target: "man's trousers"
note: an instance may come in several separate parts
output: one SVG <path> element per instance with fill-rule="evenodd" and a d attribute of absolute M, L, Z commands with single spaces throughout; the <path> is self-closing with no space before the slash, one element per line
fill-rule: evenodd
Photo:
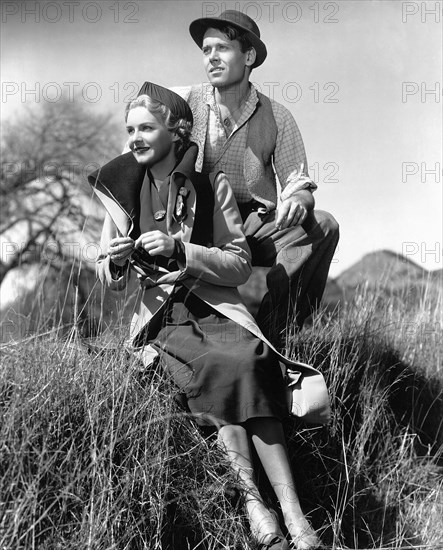
<path fill-rule="evenodd" d="M 263 299 L 257 315 L 257 322 L 263 332 L 276 346 L 281 347 L 284 341 L 289 324 L 293 330 L 300 330 L 305 320 L 318 307 L 324 291 L 330 266 L 339 238 L 339 227 L 335 219 L 327 212 L 318 210 L 310 211 L 305 221 L 300 225 L 277 231 L 275 224 L 276 210 L 262 215 L 252 207 L 240 205 L 247 240 L 251 249 L 253 266 L 271 267 L 267 276 L 267 284 L 268 290 Z"/>

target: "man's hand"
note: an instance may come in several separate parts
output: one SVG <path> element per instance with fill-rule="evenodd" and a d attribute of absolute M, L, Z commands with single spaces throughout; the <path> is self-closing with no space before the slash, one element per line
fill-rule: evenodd
<path fill-rule="evenodd" d="M 143 233 L 136 241 L 135 246 L 136 248 L 140 247 L 147 251 L 151 256 L 160 255 L 170 258 L 173 255 L 175 247 L 175 240 L 171 237 L 158 230 Z"/>
<path fill-rule="evenodd" d="M 275 222 L 276 228 L 280 230 L 302 224 L 306 218 L 309 210 L 313 210 L 315 202 L 311 192 L 308 190 L 301 190 L 281 202 L 277 209 L 277 214 Z"/>
<path fill-rule="evenodd" d="M 119 237 L 111 240 L 109 246 L 109 255 L 112 262 L 118 266 L 123 266 L 127 261 L 130 257 L 134 249 L 135 243 L 133 239 L 129 237 Z"/>

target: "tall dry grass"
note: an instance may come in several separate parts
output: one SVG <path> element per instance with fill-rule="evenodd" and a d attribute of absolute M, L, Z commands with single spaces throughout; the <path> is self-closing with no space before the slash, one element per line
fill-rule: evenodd
<path fill-rule="evenodd" d="M 7 550 L 32 549 L 212 550 L 253 548 L 236 486 L 212 437 L 205 437 L 173 400 L 174 389 L 158 369 L 144 373 L 136 359 L 115 348 L 101 354 L 86 351 L 74 331 L 68 339 L 38 334 L 23 341 L 3 345 L 0 396 L 1 421 L 0 442 L 0 548 Z M 333 403 L 333 419 L 328 427 L 310 428 L 293 419 L 286 422 L 290 453 L 304 509 L 329 547 L 362 549 L 443 548 L 442 435 L 441 296 L 423 295 L 421 303 L 413 307 L 400 297 L 391 298 L 363 287 L 353 300 L 334 317 L 320 311 L 307 331 L 287 336 L 288 353 L 317 366 L 327 377 Z M 263 475 L 259 475 L 263 490 L 271 505 L 273 499 Z"/>
<path fill-rule="evenodd" d="M 335 548 L 346 546 L 352 548 L 443 548 L 443 430 L 442 299 L 441 290 L 426 292 L 419 303 L 411 306 L 405 296 L 387 296 L 383 290 L 362 286 L 338 317 L 330 319 L 323 313 L 316 316 L 310 329 L 298 335 L 288 335 L 288 347 L 291 354 L 301 356 L 325 373 L 333 402 L 333 420 L 327 429 L 299 433 L 296 426 L 291 430 L 291 448 L 295 465 L 300 461 L 300 469 L 309 475 L 300 475 L 300 486 L 305 488 L 316 526 L 324 529 L 324 538 Z M 303 444 L 308 452 L 299 456 Z"/>

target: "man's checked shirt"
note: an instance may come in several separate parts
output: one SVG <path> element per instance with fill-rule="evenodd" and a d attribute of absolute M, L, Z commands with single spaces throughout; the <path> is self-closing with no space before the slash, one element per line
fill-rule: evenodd
<path fill-rule="evenodd" d="M 255 87 L 251 84 L 251 91 L 244 105 L 242 113 L 236 125 L 231 121 L 232 132 L 228 133 L 220 117 L 220 112 L 215 100 L 213 87 L 207 86 L 206 102 L 209 106 L 209 116 L 202 171 L 206 173 L 221 170 L 226 173 L 238 203 L 242 203 L 253 200 L 244 182 L 243 163 L 246 145 L 248 122 L 255 110 L 258 99 Z M 289 110 L 275 101 L 271 100 L 273 113 L 278 131 L 273 161 L 276 174 L 283 189 L 291 183 L 291 194 L 302 189 L 316 190 L 317 186 L 309 177 L 305 150 L 301 134 L 295 121 Z M 224 155 L 220 157 L 223 147 L 227 140 L 231 142 Z"/>

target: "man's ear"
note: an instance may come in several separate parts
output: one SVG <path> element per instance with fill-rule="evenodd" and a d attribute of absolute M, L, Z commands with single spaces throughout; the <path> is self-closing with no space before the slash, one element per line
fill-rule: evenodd
<path fill-rule="evenodd" d="M 256 57 L 256 52 L 255 48 L 251 47 L 246 53 L 247 54 L 246 59 L 246 66 L 253 67 L 251 66 L 255 63 Z"/>
<path fill-rule="evenodd" d="M 172 141 L 175 142 L 179 140 L 180 139 L 178 135 L 176 135 L 178 134 L 174 132 L 173 135 Z"/>

